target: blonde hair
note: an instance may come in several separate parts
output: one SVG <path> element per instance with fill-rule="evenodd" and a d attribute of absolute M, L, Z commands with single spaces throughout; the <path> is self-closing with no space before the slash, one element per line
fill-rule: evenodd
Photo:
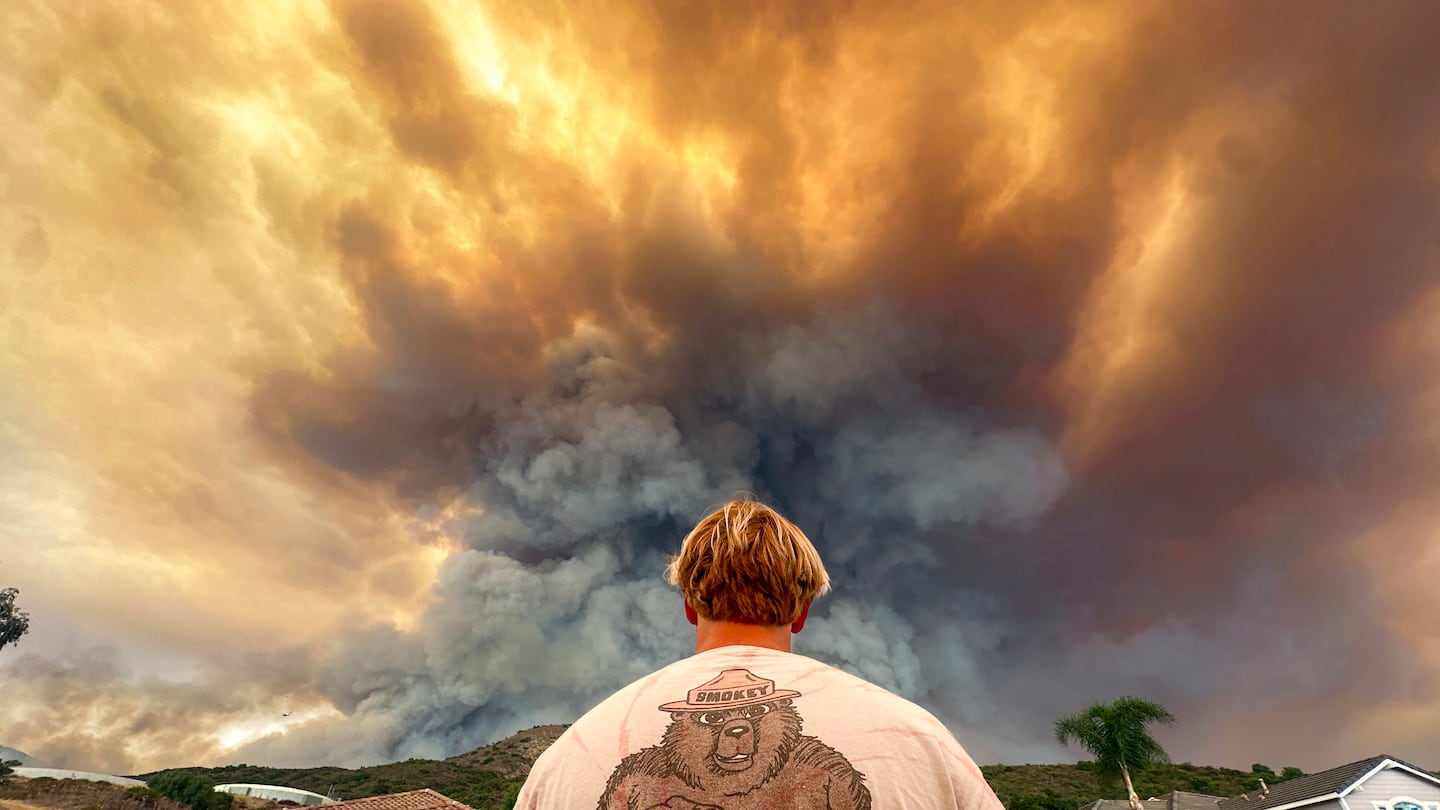
<path fill-rule="evenodd" d="M 700 615 L 711 620 L 773 626 L 793 623 L 807 604 L 829 590 L 829 578 L 817 551 L 803 531 L 770 507 L 752 500 L 737 499 L 728 502 L 700 521 L 684 540 L 679 554 L 671 560 L 667 573 L 668 582 L 680 588 L 687 604 Z"/>

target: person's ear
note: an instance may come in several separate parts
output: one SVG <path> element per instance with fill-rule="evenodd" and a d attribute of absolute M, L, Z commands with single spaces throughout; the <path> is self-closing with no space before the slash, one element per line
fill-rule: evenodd
<path fill-rule="evenodd" d="M 797 634 L 802 631 L 808 617 L 808 613 L 810 606 L 808 602 L 802 609 L 799 615 L 791 625 L 791 630 L 792 634 Z"/>
<path fill-rule="evenodd" d="M 698 625 L 698 612 L 685 600 L 684 607 L 685 615 L 688 622 L 692 625 Z"/>

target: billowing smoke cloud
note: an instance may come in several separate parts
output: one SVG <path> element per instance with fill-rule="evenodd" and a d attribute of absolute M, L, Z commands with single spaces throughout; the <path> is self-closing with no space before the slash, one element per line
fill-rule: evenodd
<path fill-rule="evenodd" d="M 1 742 L 66 764 L 136 770 L 197 760 L 351 764 L 453 754 L 536 722 L 560 722 L 689 648 L 678 596 L 660 580 L 667 555 L 706 509 L 740 491 L 774 502 L 815 537 L 836 581 L 797 646 L 925 703 L 953 725 L 982 762 L 1062 758 L 1047 731 L 1057 713 L 1129 691 L 1161 699 L 1183 720 L 1165 740 L 1181 760 L 1325 766 L 1385 749 L 1421 762 L 1440 753 L 1424 730 L 1440 713 L 1440 642 L 1412 590 L 1432 579 L 1436 432 L 1440 111 L 1424 102 L 1439 67 L 1433 6 L 1106 7 L 1051 4 L 985 9 L 836 2 L 611 10 L 338 0 L 334 3 L 137 13 L 15 5 L 5 11 L 2 181 L 14 193 L 0 220 L 9 268 L 0 287 L 0 379 L 27 396 L 0 398 L 0 539 L 37 624 L 32 647 L 0 664 L 32 700 L 0 707 Z M 83 725 L 39 696 L 63 681 L 71 705 L 105 708 Z M 121 642 L 104 668 L 74 663 L 100 639 Z M 70 570 L 116 584 L 98 599 Z"/>

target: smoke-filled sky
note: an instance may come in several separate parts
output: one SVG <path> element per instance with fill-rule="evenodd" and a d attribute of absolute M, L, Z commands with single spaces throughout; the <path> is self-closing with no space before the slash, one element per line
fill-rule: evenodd
<path fill-rule="evenodd" d="M 1322 768 L 1380 752 L 1440 765 L 1440 497 L 1440 7 L 1431 2 L 1113 3 L 667 2 L 616 4 L 416 2 L 18 3 L 0 5 L 0 583 L 17 588 L 34 630 L 0 655 L 0 741 L 55 765 L 129 773 L 184 764 L 350 765 L 454 754 L 540 722 L 567 722 L 615 688 L 689 651 L 692 638 L 662 567 L 692 523 L 732 493 L 753 491 L 808 529 L 836 580 L 796 648 L 875 680 L 937 712 L 982 763 L 1075 760 L 1050 734 L 1055 716 L 1129 692 L 1162 701 L 1180 720 L 1160 738 L 1178 761 Z"/>

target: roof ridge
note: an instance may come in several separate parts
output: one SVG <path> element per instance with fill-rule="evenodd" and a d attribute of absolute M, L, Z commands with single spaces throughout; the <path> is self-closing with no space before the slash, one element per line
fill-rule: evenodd
<path fill-rule="evenodd" d="M 435 810 L 435 808 L 463 808 L 463 810 L 473 810 L 469 806 L 430 787 L 426 787 L 411 790 L 346 800 L 325 805 L 328 808 L 338 808 L 343 806 L 354 807 L 373 804 L 379 810 L 383 810 L 388 807 L 393 808 L 398 802 L 405 805 L 406 797 L 421 800 L 418 808 L 413 801 L 408 806 L 394 809 L 398 810 Z"/>

